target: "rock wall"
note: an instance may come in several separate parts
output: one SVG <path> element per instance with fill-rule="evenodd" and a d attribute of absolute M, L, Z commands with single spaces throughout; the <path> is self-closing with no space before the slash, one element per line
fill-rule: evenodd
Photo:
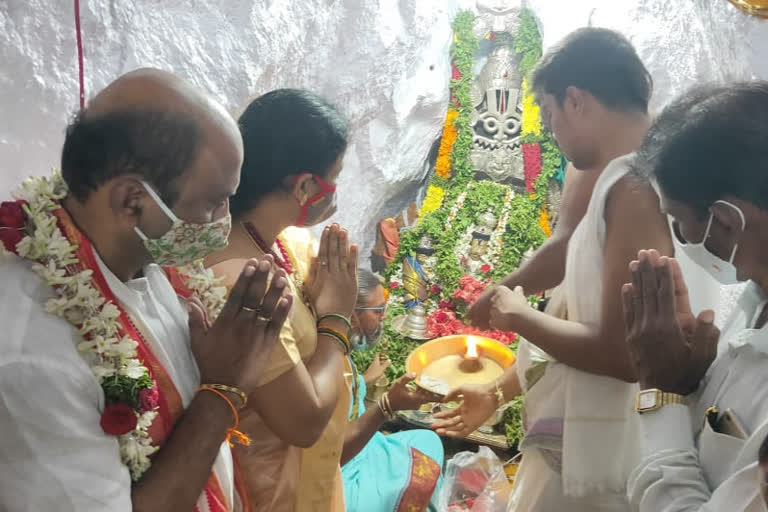
<path fill-rule="evenodd" d="M 470 0 L 166 0 L 81 0 L 87 94 L 92 94 L 120 74 L 140 66 L 154 66 L 174 71 L 214 94 L 236 115 L 251 97 L 278 87 L 304 87 L 323 94 L 338 105 L 352 121 L 353 137 L 339 185 L 340 201 L 337 219 L 351 230 L 366 256 L 370 251 L 376 220 L 400 211 L 415 198 L 426 177 L 425 157 L 440 132 L 448 100 L 450 24 L 457 8 L 474 6 Z M 768 78 L 768 41 L 768 23 L 739 12 L 725 0 L 527 0 L 541 21 L 546 48 L 576 27 L 592 24 L 622 30 L 633 40 L 656 79 L 655 106 L 660 106 L 690 85 L 703 80 L 758 77 Z M 44 173 L 57 164 L 66 120 L 77 109 L 78 93 L 73 4 L 72 0 L 0 0 L 0 116 L 0 195 L 4 196 L 28 173 Z"/>

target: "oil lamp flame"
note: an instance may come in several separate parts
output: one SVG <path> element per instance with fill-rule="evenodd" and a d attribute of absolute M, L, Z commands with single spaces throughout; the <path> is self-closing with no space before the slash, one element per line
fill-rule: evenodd
<path fill-rule="evenodd" d="M 473 336 L 468 336 L 466 342 L 466 351 L 465 358 L 470 359 L 476 359 L 479 357 L 477 347 L 477 341 Z"/>
<path fill-rule="evenodd" d="M 478 345 L 477 339 L 469 335 L 466 339 L 466 352 L 459 364 L 459 369 L 466 373 L 474 373 L 480 371 L 484 366 L 479 357 L 478 349 L 477 345 Z"/>

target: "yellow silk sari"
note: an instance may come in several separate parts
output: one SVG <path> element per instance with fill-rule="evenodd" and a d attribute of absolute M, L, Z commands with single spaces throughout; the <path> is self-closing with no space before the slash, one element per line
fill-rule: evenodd
<path fill-rule="evenodd" d="M 255 411 L 244 410 L 241 414 L 241 430 L 251 437 L 251 445 L 247 447 L 237 445 L 233 450 L 244 476 L 253 512 L 345 512 L 343 488 L 339 464 L 351 398 L 349 376 L 339 375 L 339 384 L 343 390 L 330 421 L 317 443 L 310 448 L 304 449 L 288 444 L 272 432 Z M 260 378 L 260 386 L 269 383 L 292 369 L 300 360 L 307 362 L 315 352 L 317 342 L 316 319 L 312 311 L 304 304 L 293 280 L 288 279 L 294 297 L 293 308 L 281 332 L 280 343 L 273 351 L 270 362 Z M 310 233 L 305 229 L 287 228 L 280 236 L 289 252 L 294 269 L 304 279 L 308 274 L 310 261 L 316 255 L 317 247 Z M 345 374 L 352 370 L 345 361 Z"/>

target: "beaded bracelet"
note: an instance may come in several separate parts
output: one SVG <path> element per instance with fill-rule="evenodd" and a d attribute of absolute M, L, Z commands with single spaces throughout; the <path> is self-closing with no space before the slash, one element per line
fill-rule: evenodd
<path fill-rule="evenodd" d="M 347 355 L 350 353 L 350 346 L 348 338 L 338 331 L 331 329 L 325 328 L 321 328 L 316 332 L 320 335 L 324 335 L 329 337 L 337 341 L 342 345 L 344 354 Z"/>
<path fill-rule="evenodd" d="M 335 313 L 329 313 L 320 316 L 317 320 L 318 325 L 325 319 L 337 319 L 342 321 L 346 326 L 349 331 L 351 331 L 352 327 L 350 319 L 343 315 Z"/>
<path fill-rule="evenodd" d="M 237 395 L 240 399 L 240 404 L 237 410 L 242 410 L 247 404 L 248 399 L 246 394 L 238 388 L 225 385 L 221 384 L 205 384 L 205 388 L 210 388 L 225 392 L 230 393 Z"/>
<path fill-rule="evenodd" d="M 239 430 L 239 416 L 236 408 L 229 398 L 222 392 L 212 387 L 212 385 L 202 384 L 198 390 L 198 392 L 207 391 L 215 394 L 224 400 L 228 404 L 232 411 L 234 418 L 234 425 L 227 430 L 226 441 L 231 448 L 235 445 L 231 440 L 232 436 L 240 444 L 246 446 L 250 445 L 251 439 Z"/>

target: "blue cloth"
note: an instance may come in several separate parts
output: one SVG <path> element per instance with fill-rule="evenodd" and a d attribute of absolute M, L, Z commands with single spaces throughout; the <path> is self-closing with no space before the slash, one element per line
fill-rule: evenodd
<path fill-rule="evenodd" d="M 357 455 L 342 467 L 342 475 L 347 512 L 393 512 L 410 479 L 411 457 L 411 448 L 415 448 L 435 461 L 443 468 L 444 451 L 441 440 L 433 431 L 420 429 L 407 431 L 385 436 L 378 431 Z M 362 376 L 360 376 L 359 415 L 363 415 L 366 389 Z M 429 510 L 437 510 L 437 503 L 442 476 L 438 482 L 429 505 Z"/>

